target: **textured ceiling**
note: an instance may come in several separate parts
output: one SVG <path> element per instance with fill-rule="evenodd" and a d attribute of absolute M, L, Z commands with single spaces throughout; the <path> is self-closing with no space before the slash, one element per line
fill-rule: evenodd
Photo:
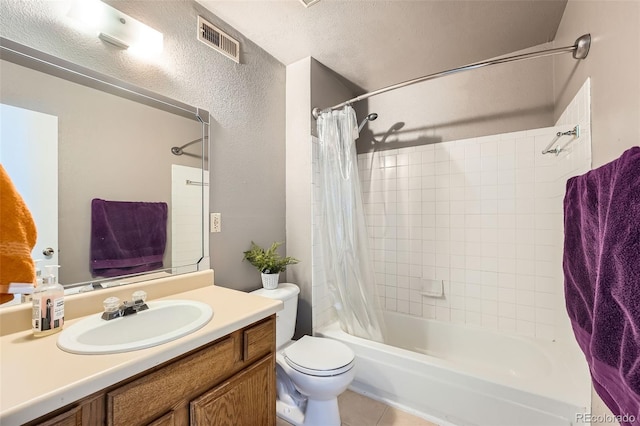
<path fill-rule="evenodd" d="M 323 0 L 307 9 L 297 0 L 198 0 L 202 5 L 264 49 L 282 63 L 288 65 L 310 55 L 362 89 L 368 91 L 424 75 L 509 53 L 553 40 L 566 4 L 566 0 L 475 0 L 471 1 L 453 0 L 396 0 L 388 1 L 366 0 Z"/>

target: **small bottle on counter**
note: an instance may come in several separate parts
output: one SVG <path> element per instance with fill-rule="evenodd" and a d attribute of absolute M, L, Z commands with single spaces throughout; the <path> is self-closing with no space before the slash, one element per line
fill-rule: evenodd
<path fill-rule="evenodd" d="M 32 304 L 33 308 L 32 313 L 32 329 L 35 337 L 40 337 L 45 336 L 62 330 L 64 322 L 64 287 L 57 282 L 57 269 L 61 266 L 57 265 L 48 265 L 44 267 L 46 271 L 42 284 L 37 286 L 32 296 Z"/>
<path fill-rule="evenodd" d="M 40 262 L 41 262 L 45 261 L 42 259 L 35 259 L 34 261 L 35 267 L 36 283 L 36 287 L 41 286 L 43 283 L 42 271 L 40 267 Z"/>
<path fill-rule="evenodd" d="M 34 289 L 42 285 L 43 282 L 42 273 L 39 263 L 43 261 L 43 259 L 35 259 L 34 262 L 35 266 L 35 270 L 36 280 Z M 27 302 L 28 303 L 32 303 L 33 297 L 32 298 L 32 293 L 27 293 L 29 294 L 24 294 L 23 293 L 21 302 L 23 303 Z"/>

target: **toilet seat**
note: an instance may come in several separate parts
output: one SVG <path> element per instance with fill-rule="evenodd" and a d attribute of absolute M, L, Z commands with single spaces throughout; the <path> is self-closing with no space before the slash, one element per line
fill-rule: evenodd
<path fill-rule="evenodd" d="M 347 372 L 353 367 L 354 363 L 355 355 L 349 347 L 342 343 L 331 339 L 308 336 L 303 336 L 301 339 L 287 347 L 283 353 L 285 361 L 290 367 L 301 373 L 310 375 L 323 377 L 334 376 Z"/>

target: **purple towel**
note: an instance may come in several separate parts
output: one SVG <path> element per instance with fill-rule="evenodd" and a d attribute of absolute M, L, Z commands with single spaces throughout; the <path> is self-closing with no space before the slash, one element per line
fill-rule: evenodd
<path fill-rule="evenodd" d="M 625 425 L 638 424 L 640 420 L 640 147 L 632 147 L 616 160 L 581 176 L 568 179 L 564 202 L 564 216 L 565 235 L 563 267 L 565 278 L 565 292 L 567 309 L 576 338 L 588 362 L 595 390 L 615 415 L 622 416 L 620 423 Z"/>
<path fill-rule="evenodd" d="M 93 276 L 112 277 L 159 269 L 163 267 L 163 257 L 166 244 L 168 206 L 163 202 L 131 202 L 109 201 L 98 199 L 93 199 L 91 208 L 92 214 L 90 266 Z"/>

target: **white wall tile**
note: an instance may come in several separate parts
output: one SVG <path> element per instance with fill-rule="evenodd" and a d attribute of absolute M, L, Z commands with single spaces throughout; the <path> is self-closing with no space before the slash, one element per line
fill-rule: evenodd
<path fill-rule="evenodd" d="M 210 192 L 205 191 L 205 199 L 201 200 L 202 186 L 184 184 L 188 180 L 200 182 L 203 178 L 201 169 L 173 164 L 171 171 L 172 188 L 171 219 L 172 224 L 171 231 L 171 255 L 173 264 L 189 264 L 195 262 L 202 254 L 202 231 L 200 224 L 194 225 L 194 220 L 202 216 L 202 200 L 207 207 L 209 203 L 208 197 Z M 205 255 L 207 259 L 209 247 L 205 245 Z M 204 181 L 208 181 L 208 172 L 205 171 Z M 208 221 L 205 221 L 204 225 L 208 227 Z"/>
<path fill-rule="evenodd" d="M 480 312 L 466 311 L 465 314 L 465 323 L 469 325 L 473 325 L 480 326 L 482 325 L 482 315 Z"/>
<path fill-rule="evenodd" d="M 542 155 L 541 150 L 554 138 L 558 128 L 553 127 L 359 155 L 363 198 L 376 273 L 375 279 L 384 293 L 381 299 L 383 308 L 421 317 L 466 324 L 546 339 L 556 338 L 563 296 L 561 273 L 562 235 L 562 201 L 566 179 L 589 170 L 591 162 L 589 88 L 588 81 L 558 121 L 560 127 L 573 127 L 572 118 L 582 120 L 583 137 L 573 142 L 559 155 Z M 329 302 L 328 292 L 314 294 L 314 326 L 335 317 Z M 420 295 L 421 279 L 436 279 L 446 278 L 446 299 L 433 299 Z"/>
<path fill-rule="evenodd" d="M 498 304 L 498 316 L 502 318 L 508 318 L 515 319 L 516 317 L 516 304 L 514 303 L 500 302 Z"/>
<path fill-rule="evenodd" d="M 516 320 L 516 332 L 523 335 L 531 337 L 535 337 L 535 322 L 527 321 Z"/>
<path fill-rule="evenodd" d="M 450 313 L 450 321 L 453 323 L 464 324 L 465 322 L 465 312 L 464 310 L 456 309 L 452 309 Z"/>
<path fill-rule="evenodd" d="M 503 317 L 499 317 L 498 320 L 498 330 L 502 332 L 508 333 L 512 333 L 516 331 L 516 320 L 513 318 Z"/>
<path fill-rule="evenodd" d="M 450 312 L 451 310 L 447 307 L 436 306 L 436 319 L 440 321 L 450 321 Z"/>

